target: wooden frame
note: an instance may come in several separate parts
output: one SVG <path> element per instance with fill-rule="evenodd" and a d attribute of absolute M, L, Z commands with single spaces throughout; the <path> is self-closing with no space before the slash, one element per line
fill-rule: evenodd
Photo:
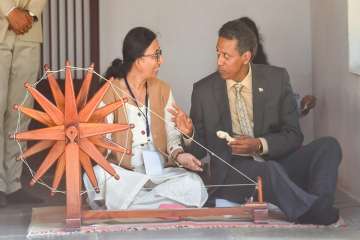
<path fill-rule="evenodd" d="M 46 126 L 45 128 L 16 133 L 13 137 L 16 141 L 38 140 L 38 143 L 26 150 L 19 158 L 23 159 L 29 157 L 45 149 L 51 148 L 31 181 L 32 186 L 44 175 L 49 168 L 57 162 L 52 188 L 53 195 L 61 182 L 62 175 L 66 175 L 66 229 L 72 231 L 80 229 L 82 220 L 120 218 L 179 217 L 177 218 L 232 215 L 244 217 L 248 219 L 252 219 L 256 222 L 266 222 L 268 212 L 267 205 L 263 202 L 262 181 L 259 177 L 257 186 L 258 194 L 258 202 L 246 204 L 242 207 L 230 208 L 170 209 L 107 211 L 96 211 L 90 210 L 82 211 L 81 204 L 81 167 L 85 170 L 95 190 L 99 191 L 98 184 L 90 161 L 93 160 L 111 175 L 117 179 L 119 178 L 115 171 L 103 156 L 98 148 L 104 148 L 130 155 L 131 151 L 103 137 L 104 134 L 127 130 L 134 127 L 132 124 L 109 124 L 103 123 L 103 119 L 109 114 L 123 106 L 126 99 L 109 104 L 101 108 L 97 108 L 110 86 L 111 80 L 106 82 L 89 101 L 87 99 L 92 78 L 94 65 L 90 66 L 77 96 L 75 96 L 70 63 L 66 62 L 65 93 L 64 95 L 52 73 L 48 73 L 48 80 L 55 104 L 51 102 L 33 87 L 25 82 L 25 87 L 42 108 L 44 112 L 16 105 L 15 109 Z"/>

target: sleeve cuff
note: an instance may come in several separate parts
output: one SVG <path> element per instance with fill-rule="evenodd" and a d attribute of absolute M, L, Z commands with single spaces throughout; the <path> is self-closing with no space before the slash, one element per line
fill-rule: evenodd
<path fill-rule="evenodd" d="M 32 12 L 28 10 L 29 15 L 32 17 L 34 22 L 37 22 L 38 20 L 38 19 L 37 15 Z"/>
<path fill-rule="evenodd" d="M 268 153 L 269 151 L 269 149 L 267 141 L 265 138 L 259 138 L 259 139 L 261 142 L 263 149 L 263 150 L 260 154 L 260 155 L 264 155 Z"/>
<path fill-rule="evenodd" d="M 7 11 L 6 16 L 10 16 L 8 15 L 17 7 L 14 6 L 12 7 Z"/>

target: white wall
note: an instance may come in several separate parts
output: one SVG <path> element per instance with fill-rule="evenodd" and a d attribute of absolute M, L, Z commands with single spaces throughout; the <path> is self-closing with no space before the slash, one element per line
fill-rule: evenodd
<path fill-rule="evenodd" d="M 135 26 L 146 26 L 158 33 L 161 46 L 164 52 L 165 62 L 158 77 L 170 83 L 173 88 L 178 104 L 186 110 L 190 109 L 190 99 L 193 83 L 214 71 L 216 67 L 215 48 L 217 37 L 217 32 L 221 25 L 227 21 L 244 16 L 249 16 L 257 23 L 263 36 L 265 49 L 272 64 L 288 68 L 294 90 L 301 94 L 312 93 L 310 15 L 310 0 L 299 1 L 295 0 L 258 0 L 254 1 L 240 0 L 225 0 L 221 1 L 209 0 L 154 0 L 150 1 L 138 0 L 107 0 L 100 2 L 100 37 L 101 69 L 103 73 L 114 57 L 121 57 L 122 40 L 127 32 Z M 312 113 L 302 121 L 303 129 L 307 140 L 313 138 L 313 118 Z"/>
<path fill-rule="evenodd" d="M 348 0 L 348 15 L 348 30 L 349 36 L 348 34 L 349 52 L 349 68 L 352 73 L 360 74 L 360 30 L 359 32 L 360 26 L 360 14 L 359 16 L 360 8 L 360 1 L 358 0 Z"/>
<path fill-rule="evenodd" d="M 341 143 L 343 151 L 343 160 L 340 169 L 339 183 L 341 187 L 360 200 L 360 188 L 358 183 L 358 179 L 360 172 L 360 126 L 360 76 L 349 72 L 347 17 L 347 1 L 331 0 L 314 0 L 311 4 L 313 53 L 313 78 L 314 92 L 318 99 L 318 106 L 315 115 L 315 133 L 316 137 L 327 135 L 335 136 Z"/>

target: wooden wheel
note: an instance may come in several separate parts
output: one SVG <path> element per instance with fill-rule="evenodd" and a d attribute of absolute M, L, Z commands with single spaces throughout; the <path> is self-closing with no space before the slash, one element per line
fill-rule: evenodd
<path fill-rule="evenodd" d="M 45 111 L 40 111 L 16 105 L 15 109 L 47 126 L 41 129 L 16 133 L 12 137 L 18 141 L 39 140 L 36 144 L 22 153 L 19 159 L 23 159 L 50 148 L 49 152 L 36 172 L 30 184 L 34 185 L 57 161 L 56 169 L 52 185 L 52 194 L 54 194 L 60 183 L 62 176 L 66 173 L 66 229 L 71 231 L 80 229 L 82 219 L 85 220 L 119 218 L 179 217 L 193 217 L 228 215 L 236 215 L 245 216 L 257 222 L 262 222 L 266 221 L 268 214 L 267 204 L 263 202 L 262 179 L 259 177 L 257 186 L 259 201 L 254 203 L 246 204 L 242 207 L 228 208 L 173 209 L 102 211 L 89 210 L 81 212 L 81 200 L 80 196 L 81 182 L 81 167 L 88 176 L 91 183 L 96 191 L 99 191 L 98 184 L 91 163 L 91 159 L 118 180 L 120 178 L 102 154 L 100 149 L 109 149 L 120 153 L 131 154 L 130 150 L 104 137 L 103 134 L 128 130 L 134 126 L 130 124 L 104 124 L 104 117 L 122 107 L 127 98 L 114 102 L 101 108 L 97 107 L 111 85 L 111 80 L 106 82 L 88 102 L 87 100 L 94 66 L 91 65 L 84 79 L 83 83 L 77 96 L 74 91 L 70 65 L 67 61 L 65 79 L 65 94 L 61 91 L 58 83 L 52 73 L 48 73 L 48 80 L 55 103 L 55 105 L 28 83 L 24 83 L 27 90 Z"/>
<path fill-rule="evenodd" d="M 19 159 L 24 159 L 46 149 L 50 148 L 49 152 L 36 172 L 30 184 L 34 185 L 49 169 L 53 165 L 57 162 L 55 173 L 52 185 L 52 194 L 55 194 L 63 175 L 66 173 L 67 225 L 76 228 L 80 227 L 80 221 L 81 215 L 80 211 L 81 205 L 80 193 L 81 185 L 81 168 L 83 168 L 95 190 L 99 191 L 97 180 L 92 167 L 91 160 L 98 164 L 111 175 L 117 179 L 119 178 L 115 171 L 102 154 L 100 149 L 103 148 L 130 155 L 131 151 L 104 137 L 105 134 L 120 131 L 125 131 L 134 126 L 130 124 L 110 124 L 104 123 L 105 117 L 109 114 L 123 106 L 127 99 L 123 99 L 119 101 L 109 104 L 101 108 L 97 108 L 109 88 L 111 84 L 111 80 L 107 81 L 88 102 L 88 94 L 93 75 L 93 63 L 90 67 L 84 79 L 83 83 L 77 96 L 75 96 L 70 64 L 66 62 L 65 87 L 65 95 L 61 90 L 57 81 L 52 73 L 48 73 L 48 80 L 55 104 L 51 102 L 31 85 L 25 82 L 25 88 L 39 104 L 44 111 L 40 111 L 15 104 L 14 108 L 31 118 L 47 126 L 40 129 L 15 133 L 12 137 L 17 141 L 38 140 L 37 143 L 22 153 Z M 47 65 L 44 70 L 48 70 Z"/>

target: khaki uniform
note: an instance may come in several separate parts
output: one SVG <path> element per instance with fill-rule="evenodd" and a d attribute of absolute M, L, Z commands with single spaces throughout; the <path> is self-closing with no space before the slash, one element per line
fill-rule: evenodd
<path fill-rule="evenodd" d="M 13 105 L 23 101 L 25 94 L 24 81 L 32 83 L 37 80 L 40 67 L 40 45 L 42 41 L 41 13 L 46 4 L 47 0 L 1 0 L 0 3 L 0 127 L 0 191 L 10 194 L 21 188 L 20 179 L 22 168 L 22 162 L 16 160 L 19 150 L 16 142 L 8 138 L 8 134 L 12 133 L 16 130 L 18 119 L 18 113 L 13 110 Z M 6 15 L 13 7 L 19 7 L 27 10 L 38 17 L 38 21 L 34 23 L 32 27 L 26 34 L 18 35 L 8 29 L 9 25 Z M 25 130 L 29 121 L 26 117 L 22 117 L 22 121 L 20 124 L 20 129 Z M 26 103 L 28 105 L 32 104 L 30 97 Z"/>

